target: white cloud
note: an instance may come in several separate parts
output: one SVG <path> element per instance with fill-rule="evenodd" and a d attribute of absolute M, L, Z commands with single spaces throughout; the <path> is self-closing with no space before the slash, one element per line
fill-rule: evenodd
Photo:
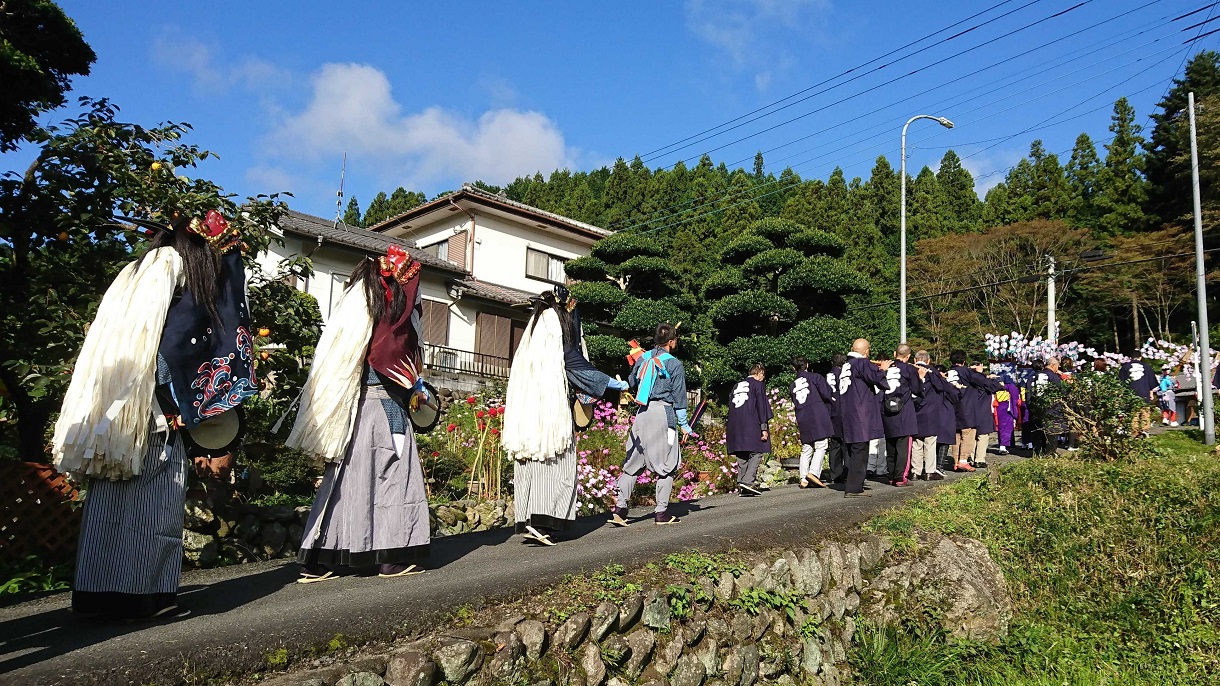
<path fill-rule="evenodd" d="M 210 47 L 200 40 L 172 32 L 158 37 L 152 45 L 154 60 L 165 67 L 190 74 L 197 89 L 212 94 L 225 94 L 235 87 L 250 91 L 264 91 L 283 87 L 291 81 L 290 73 L 266 60 L 248 56 L 229 64 L 218 64 Z"/>
<path fill-rule="evenodd" d="M 772 71 L 776 66 L 785 67 L 793 61 L 779 46 L 790 41 L 772 39 L 775 34 L 799 33 L 806 39 L 819 28 L 819 23 L 831 10 L 830 0 L 729 0 L 713 2 L 706 0 L 686 0 L 687 27 L 698 37 L 725 53 L 738 68 L 755 72 L 755 85 L 758 90 L 765 90 L 772 81 Z"/>
<path fill-rule="evenodd" d="M 491 183 L 504 183 L 520 175 L 572 165 L 575 152 L 566 146 L 561 130 L 542 113 L 505 108 L 492 109 L 473 120 L 435 106 L 408 114 L 395 98 L 389 80 L 381 70 L 365 64 L 333 63 L 324 65 L 312 78 L 312 97 L 302 111 L 285 115 L 267 141 L 272 153 L 285 159 L 308 160 L 344 153 L 357 156 L 404 183 L 420 186 L 436 181 L 481 179 Z"/>

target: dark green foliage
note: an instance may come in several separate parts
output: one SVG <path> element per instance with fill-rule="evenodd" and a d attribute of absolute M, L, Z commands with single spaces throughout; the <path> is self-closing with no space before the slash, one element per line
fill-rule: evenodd
<path fill-rule="evenodd" d="M 3 85 L 3 94 L 0 98 L 0 153 L 18 148 L 20 140 L 36 129 L 39 115 L 63 106 L 72 76 L 88 74 L 96 56 L 75 24 L 59 6 L 49 0 L 6 0 L 0 7 L 0 81 Z"/>
<path fill-rule="evenodd" d="M 650 341 L 657 325 L 667 321 L 673 323 L 690 320 L 690 316 L 668 302 L 643 298 L 633 298 L 624 305 L 613 320 L 612 325 L 621 330 L 629 337 L 638 337 L 643 344 L 646 338 Z"/>
<path fill-rule="evenodd" d="M 571 284 L 569 288 L 571 293 L 578 301 L 582 318 L 586 321 L 610 321 L 627 300 L 628 296 L 623 291 L 613 284 L 606 281 L 584 281 Z"/>
<path fill-rule="evenodd" d="M 1080 450 L 1077 458 L 1108 461 L 1123 459 L 1135 459 L 1148 455 L 1149 443 L 1140 436 L 1135 419 L 1141 409 L 1146 408 L 1146 401 L 1134 395 L 1125 382 L 1119 380 L 1116 375 L 1084 373 L 1074 377 L 1070 383 L 1045 386 L 1027 402 L 1034 416 L 1044 423 L 1062 423 L 1064 429 L 1077 433 Z"/>
<path fill-rule="evenodd" d="M 1147 227 L 1149 220 L 1144 211 L 1148 190 L 1146 181 L 1143 176 L 1143 157 L 1139 150 L 1144 142 L 1139 125 L 1134 122 L 1135 111 L 1124 97 L 1116 102 L 1110 131 L 1115 135 L 1106 147 L 1107 153 L 1105 161 L 1098 175 L 1097 211 L 1099 215 L 1098 228 L 1102 234 L 1111 236 L 1141 230 Z"/>
<path fill-rule="evenodd" d="M 630 351 L 625 339 L 615 336 L 595 334 L 585 336 L 585 341 L 590 361 L 608 372 L 625 369 L 626 365 L 625 357 Z"/>
<path fill-rule="evenodd" d="M 845 247 L 842 239 L 829 232 L 817 230 L 805 230 L 789 236 L 786 243 L 790 247 L 810 256 L 819 255 L 824 255 L 832 257 L 838 257 L 842 255 Z"/>
<path fill-rule="evenodd" d="M 1192 212 L 1191 183 L 1189 160 L 1188 118 L 1184 114 L 1188 104 L 1188 93 L 1193 92 L 1197 102 L 1220 93 L 1220 54 L 1209 49 L 1195 54 L 1187 64 L 1182 78 L 1175 78 L 1172 86 L 1151 116 L 1153 127 L 1147 144 L 1146 169 L 1149 191 L 1149 212 L 1165 222 L 1185 222 Z"/>
<path fill-rule="evenodd" d="M 859 329 L 840 319 L 823 316 L 816 316 L 797 323 L 785 336 L 783 341 L 790 356 L 803 355 L 813 364 L 828 364 L 834 354 L 849 350 L 854 339 L 861 335 Z"/>
<path fill-rule="evenodd" d="M 609 267 L 604 261 L 593 256 L 584 256 L 570 260 L 564 264 L 566 274 L 571 278 L 586 281 L 600 281 L 606 278 Z"/>
<path fill-rule="evenodd" d="M 348 202 L 342 221 L 349 226 L 356 227 L 363 226 L 363 220 L 359 205 L 357 198 L 353 196 Z"/>
<path fill-rule="evenodd" d="M 625 281 L 627 291 L 634 295 L 664 292 L 669 289 L 669 283 L 677 277 L 677 272 L 666 258 L 647 255 L 637 255 L 623 262 L 613 269 L 613 275 Z"/>
<path fill-rule="evenodd" d="M 868 292 L 870 284 L 867 278 L 846 266 L 840 261 L 829 257 L 817 256 L 802 262 L 799 267 L 779 278 L 779 293 L 793 300 L 803 310 L 818 310 L 817 303 L 810 300 L 832 295 L 838 296 Z"/>
<path fill-rule="evenodd" d="M 800 266 L 806 258 L 800 251 L 789 248 L 779 248 L 762 252 L 746 260 L 742 265 L 742 272 L 746 275 L 754 278 L 763 280 L 769 288 L 776 288 L 780 276 Z"/>
<path fill-rule="evenodd" d="M 731 294 L 746 290 L 749 286 L 740 269 L 729 267 L 713 273 L 703 282 L 702 297 L 707 300 L 715 300 Z"/>
<path fill-rule="evenodd" d="M 664 249 L 655 236 L 631 232 L 623 232 L 614 234 L 602 239 L 592 248 L 591 255 L 610 264 L 618 264 L 636 256 L 661 256 L 665 254 Z"/>
<path fill-rule="evenodd" d="M 745 234 L 728 244 L 720 253 L 721 259 L 725 264 L 743 265 L 750 257 L 774 248 L 775 244 L 763 237 L 753 234 Z"/>
<path fill-rule="evenodd" d="M 786 299 L 769 292 L 757 290 L 750 290 L 726 296 L 711 306 L 709 315 L 720 331 L 720 340 L 726 341 L 749 332 L 774 332 L 779 321 L 790 322 L 797 316 L 797 307 Z"/>
<path fill-rule="evenodd" d="M 783 219 L 776 217 L 770 217 L 756 221 L 749 226 L 751 233 L 767 239 L 777 246 L 791 245 L 790 238 L 807 230 L 804 225 L 791 220 Z"/>

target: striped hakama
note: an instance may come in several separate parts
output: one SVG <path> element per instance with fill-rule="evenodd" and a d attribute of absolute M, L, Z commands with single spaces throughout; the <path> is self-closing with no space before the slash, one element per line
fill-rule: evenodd
<path fill-rule="evenodd" d="M 577 513 L 577 469 L 576 440 L 574 435 L 571 445 L 566 451 L 549 460 L 515 460 L 514 465 L 514 505 L 517 533 L 524 533 L 527 526 L 555 531 L 566 531 L 572 527 Z"/>
<path fill-rule="evenodd" d="M 364 567 L 382 564 L 404 564 L 429 555 L 430 536 L 428 503 L 417 446 L 404 409 L 379 385 L 366 385 L 359 406 L 352 438 L 342 462 L 328 463 L 316 499 L 307 521 L 298 559 L 301 564 L 334 567 Z"/>
<path fill-rule="evenodd" d="M 182 564 L 186 472 L 188 465 L 181 437 L 172 433 L 167 451 L 165 433 L 155 433 L 150 436 L 141 474 L 128 480 L 114 481 L 99 479 L 91 480 L 85 497 L 73 589 L 72 607 L 75 612 L 125 618 L 145 617 L 176 604 Z"/>
<path fill-rule="evenodd" d="M 680 465 L 681 454 L 677 430 L 669 428 L 669 414 L 674 411 L 669 403 L 653 399 L 641 412 L 636 415 L 625 442 L 626 456 L 618 482 L 618 494 L 616 506 L 621 509 L 627 509 L 638 475 L 646 469 L 656 475 L 656 512 L 661 513 L 667 509 L 673 484 L 674 476 Z"/>

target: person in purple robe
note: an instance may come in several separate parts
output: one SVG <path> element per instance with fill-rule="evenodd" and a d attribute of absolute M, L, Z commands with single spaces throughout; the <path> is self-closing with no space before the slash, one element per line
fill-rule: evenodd
<path fill-rule="evenodd" d="M 992 407 L 992 395 L 1002 387 L 1000 381 L 982 374 L 982 363 L 977 361 L 966 367 L 966 353 L 962 350 L 953 350 L 949 359 L 953 365 L 948 374 L 948 380 L 963 391 L 957 410 L 958 430 L 957 459 L 954 471 L 972 471 L 976 468 L 986 468 L 986 453 L 990 435 L 995 429 Z"/>
<path fill-rule="evenodd" d="M 1012 378 L 1003 382 L 1003 388 L 995 393 L 994 407 L 995 423 L 998 435 L 998 454 L 1005 455 L 1009 453 L 1009 447 L 1013 446 L 1014 432 L 1015 428 L 1020 418 L 1020 404 L 1021 392 Z"/>
<path fill-rule="evenodd" d="M 1143 361 L 1143 354 L 1137 350 L 1133 359 L 1121 365 L 1118 375 L 1119 380 L 1126 382 L 1133 393 L 1147 404 L 1138 413 L 1136 430 L 1146 434 L 1151 422 L 1153 406 L 1159 408 L 1159 402 L 1157 398 L 1157 384 L 1155 372 L 1150 365 Z"/>
<path fill-rule="evenodd" d="M 915 364 L 920 386 L 920 394 L 914 396 L 917 429 L 912 439 L 911 464 L 911 478 L 918 480 L 940 480 L 944 478 L 937 468 L 938 442 L 938 434 L 945 405 L 942 396 L 949 392 L 956 393 L 956 389 L 952 389 L 936 369 L 930 367 L 930 356 L 927 351 L 921 350 L 915 353 Z"/>
<path fill-rule="evenodd" d="M 803 355 L 793 359 L 793 367 L 796 374 L 791 390 L 794 412 L 802 445 L 800 457 L 800 488 L 807 488 L 811 483 L 819 487 L 827 486 L 821 479 L 823 462 L 829 446 L 829 440 L 833 433 L 830 411 L 833 395 L 825 378 L 808 370 L 809 362 Z"/>
<path fill-rule="evenodd" d="M 923 386 L 916 368 L 909 363 L 912 351 L 908 345 L 902 344 L 895 349 L 893 362 L 886 372 L 887 386 L 883 394 L 883 413 L 882 420 L 886 443 L 886 460 L 890 486 L 909 486 L 907 475 L 911 467 L 912 438 L 918 431 L 918 424 L 915 399 L 923 395 Z"/>
<path fill-rule="evenodd" d="M 954 455 L 956 450 L 957 434 L 957 406 L 959 405 L 962 393 L 961 389 L 949 382 L 947 377 L 948 369 L 942 364 L 937 364 L 934 370 L 944 382 L 945 391 L 939 399 L 941 404 L 935 413 L 937 432 L 937 462 L 939 470 L 943 471 L 952 470 L 956 464 Z"/>
<path fill-rule="evenodd" d="M 838 408 L 838 386 L 837 379 L 839 370 L 846 361 L 846 355 L 839 353 L 832 355 L 831 366 L 825 378 L 832 395 L 832 399 L 828 406 L 831 416 L 832 434 L 829 438 L 828 455 L 829 469 L 828 478 L 833 483 L 844 483 L 846 479 L 846 466 L 844 445 L 842 439 L 842 428 Z"/>
<path fill-rule="evenodd" d="M 886 373 L 893 361 L 872 362 L 869 358 L 870 343 L 862 338 L 855 341 L 845 363 L 840 368 L 838 379 L 838 406 L 843 435 L 843 441 L 847 449 L 847 481 L 845 485 L 845 497 L 857 497 L 865 495 L 864 486 L 870 441 L 884 438 L 880 404 L 877 397 L 878 390 L 888 388 Z"/>
<path fill-rule="evenodd" d="M 766 393 L 765 380 L 765 368 L 760 364 L 754 364 L 748 377 L 735 385 L 731 393 L 726 428 L 726 450 L 737 458 L 738 482 L 739 493 L 744 496 L 762 495 L 756 481 L 758 468 L 764 456 L 770 453 L 769 422 L 773 415 Z"/>

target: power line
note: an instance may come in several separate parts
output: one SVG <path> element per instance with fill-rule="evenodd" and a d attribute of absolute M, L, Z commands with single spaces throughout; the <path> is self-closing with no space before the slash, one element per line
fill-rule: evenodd
<path fill-rule="evenodd" d="M 680 150 L 710 139 L 754 122 L 817 96 L 885 69 L 916 55 L 920 54 L 928 50 L 951 41 L 972 31 L 1009 16 L 1041 1 L 1042 0 L 1033 0 L 1022 6 L 986 21 L 978 25 L 920 49 L 899 58 L 889 63 L 881 65 L 862 73 L 856 75 L 851 78 L 814 93 L 811 93 L 772 111 L 746 120 L 736 124 L 714 134 L 702 137 L 671 150 L 668 152 L 676 152 L 676 150 Z M 802 94 L 836 79 L 855 69 L 855 68 L 840 75 L 804 90 Z M 658 156 L 652 155 L 644 161 L 650 161 Z M 1092 0 L 1085 0 L 1078 6 L 1092 2 Z M 869 63 L 877 61 L 873 60 Z"/>
<path fill-rule="evenodd" d="M 1142 6 L 1096 23 L 1090 26 L 1080 29 L 1060 38 L 1053 40 L 1018 54 L 1018 55 L 998 61 L 968 74 L 964 78 L 977 75 L 997 66 L 1009 63 L 1012 59 L 1016 59 L 1032 53 L 1081 34 L 1113 21 L 1117 19 L 1156 3 L 1151 2 Z M 619 230 L 626 230 L 635 228 L 656 221 L 658 216 L 663 212 L 678 209 L 697 201 L 697 198 L 692 198 L 687 200 L 654 210 L 651 217 L 642 221 L 637 222 Z M 920 96 L 925 95 L 936 90 L 953 84 L 961 79 L 952 79 L 922 92 L 908 97 L 902 100 L 882 108 L 873 112 L 875 113 L 880 112 L 891 108 Z M 829 131 L 849 123 L 846 120 L 811 134 L 806 135 L 770 149 L 763 153 L 772 152 L 795 142 L 809 138 Z M 996 87 L 984 92 L 984 94 L 997 92 L 1007 87 L 1038 75 L 1045 72 L 1038 72 L 1033 75 L 1016 80 L 1004 85 Z M 1032 69 L 1037 69 L 1041 66 L 1058 61 L 1063 60 L 1063 65 L 1071 61 L 1070 59 L 1064 60 L 1064 56 L 1061 56 L 1018 72 L 1009 76 L 1008 78 Z M 985 105 L 978 106 L 973 109 L 967 111 L 976 111 L 989 105 L 997 103 L 1003 100 L 1028 91 L 1038 87 L 1031 87 L 1003 97 Z M 1108 38 L 1093 44 L 1075 52 L 1089 50 L 1107 42 L 1119 39 L 1131 30 L 1120 32 L 1117 37 Z M 765 184 L 756 185 L 750 189 L 746 189 L 728 197 L 732 197 L 757 190 L 762 187 L 776 183 L 782 183 L 777 179 Z M 1128 50 L 1120 55 L 1129 53 L 1156 42 L 1165 38 L 1165 36 L 1138 47 Z M 976 89 L 955 95 L 953 99 L 960 98 L 964 98 L 974 92 L 979 90 L 979 88 L 974 88 Z M 1160 27 L 1155 25 L 1144 29 L 1135 34 L 1135 36 L 1145 34 Z M 783 161 L 818 148 L 816 147 L 779 159 Z M 1165 25 L 1171 24 L 1175 19 L 1171 19 L 1172 15 L 1166 15 L 1154 21 L 1170 20 Z M 1060 75 L 1056 79 L 1090 68 L 1086 67 L 1069 73 Z M 661 221 L 677 216 L 679 212 L 671 212 Z M 884 125 L 880 125 L 864 131 L 874 131 L 884 127 Z M 744 158 L 734 163 L 735 166 L 747 160 L 750 158 Z M 818 156 L 809 160 L 805 160 L 797 165 L 805 164 L 813 159 L 818 159 Z M 847 149 L 851 145 L 836 149 L 835 152 Z M 854 142 L 853 145 L 870 139 L 866 138 Z M 987 116 L 989 117 L 997 115 L 1008 109 Z M 1105 61 L 1092 64 L 1090 67 L 1099 65 Z M 716 201 L 721 201 L 726 198 L 722 197 Z M 1137 63 L 1139 60 L 1131 63 L 1132 64 Z M 1064 66 L 1061 64 L 1055 66 Z M 948 105 L 939 105 L 943 107 Z M 1213 7 L 1216 4 L 1212 3 Z M 975 122 L 983 120 L 980 119 Z M 691 209 L 698 209 L 697 207 Z"/>
<path fill-rule="evenodd" d="M 746 113 L 728 121 L 709 128 L 675 142 L 647 152 L 642 154 L 641 158 L 648 158 L 654 154 L 668 151 L 675 146 L 711 132 L 763 111 L 849 74 L 855 71 L 900 52 L 934 36 L 949 30 L 1007 4 L 1015 0 L 1005 0 L 984 10 L 888 52 L 783 98 Z M 951 40 L 978 27 L 973 27 L 966 31 L 958 33 L 946 40 Z M 1035 4 L 1031 2 L 1019 9 Z"/>
<path fill-rule="evenodd" d="M 928 295 L 907 298 L 908 302 L 916 301 L 951 295 L 955 295 L 976 290 L 980 290 L 1017 282 L 1031 275 L 1002 280 L 990 283 Z M 1068 273 L 1120 266 L 1131 264 L 1184 257 L 1193 256 L 1195 252 L 1188 252 L 1140 259 L 1094 266 L 1069 268 L 1056 273 Z M 853 308 L 853 310 L 864 310 L 897 305 L 901 301 L 891 301 L 883 303 L 876 303 Z M 1205 249 L 1204 253 L 1220 252 L 1220 248 Z M 1035 276 L 1045 276 L 1043 273 Z"/>

